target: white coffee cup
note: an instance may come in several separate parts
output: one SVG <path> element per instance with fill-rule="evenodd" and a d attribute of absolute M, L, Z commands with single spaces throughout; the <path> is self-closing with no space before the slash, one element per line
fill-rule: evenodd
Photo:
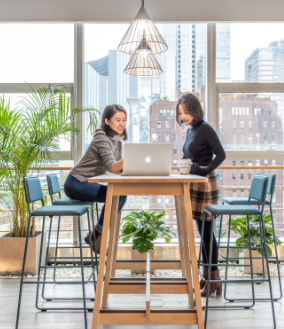
<path fill-rule="evenodd" d="M 183 159 L 178 161 L 178 165 L 180 173 L 185 174 L 187 174 L 188 175 L 190 171 L 192 163 L 190 159 Z"/>

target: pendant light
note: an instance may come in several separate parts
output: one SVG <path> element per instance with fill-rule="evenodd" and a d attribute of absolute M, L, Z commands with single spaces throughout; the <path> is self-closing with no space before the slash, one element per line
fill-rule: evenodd
<path fill-rule="evenodd" d="M 152 76 L 157 75 L 163 73 L 163 71 L 161 67 L 153 53 L 146 39 L 145 34 L 145 30 L 143 33 L 143 37 L 133 56 L 131 58 L 129 62 L 123 72 L 130 75 L 141 76 Z"/>
<path fill-rule="evenodd" d="M 142 0 L 142 5 L 140 9 L 124 36 L 117 49 L 122 52 L 128 54 L 134 54 L 136 50 L 140 44 L 144 36 L 145 36 L 147 42 L 152 51 L 153 54 L 157 54 L 166 51 L 168 47 L 165 41 L 152 20 L 150 18 L 144 6 L 144 0 Z"/>

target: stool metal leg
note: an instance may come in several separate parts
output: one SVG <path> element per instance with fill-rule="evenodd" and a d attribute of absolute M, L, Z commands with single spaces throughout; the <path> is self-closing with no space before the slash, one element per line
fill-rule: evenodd
<path fill-rule="evenodd" d="M 98 275 L 98 263 L 97 250 L 96 246 L 95 229 L 95 224 L 94 215 L 93 206 L 92 204 L 91 208 L 92 224 L 94 240 L 95 257 L 96 263 L 96 267 L 97 273 Z M 92 252 L 91 232 L 89 231 L 90 240 L 91 252 L 92 254 L 93 250 Z M 97 204 L 96 202 L 96 207 L 97 215 L 98 217 L 98 213 Z"/>
<path fill-rule="evenodd" d="M 90 244 L 91 261 L 93 273 L 94 290 L 95 293 L 96 289 L 96 282 L 95 277 L 96 279 L 95 273 L 95 269 L 93 256 L 92 243 L 91 227 L 90 223 L 90 219 L 89 212 L 87 212 L 88 229 L 89 230 Z M 97 267 L 97 264 L 96 265 Z"/>
<path fill-rule="evenodd" d="M 84 269 L 83 259 L 82 242 L 81 233 L 81 229 L 80 216 L 78 216 L 78 223 L 79 235 L 80 253 L 81 268 L 82 282 L 83 301 L 83 303 L 84 318 L 85 324 L 85 329 L 87 329 L 87 311 L 86 304 L 85 287 Z"/>
<path fill-rule="evenodd" d="M 274 244 L 275 251 L 276 265 L 277 265 L 278 277 L 279 287 L 280 293 L 279 297 L 274 297 L 274 301 L 279 300 L 282 298 L 282 287 L 281 278 L 281 274 L 279 266 L 279 262 L 277 246 L 275 232 L 274 220 L 273 216 L 272 205 L 272 199 L 270 202 L 270 210 L 271 218 L 272 228 Z"/>
<path fill-rule="evenodd" d="M 24 276 L 25 265 L 26 261 L 26 257 L 27 253 L 29 236 L 30 232 L 30 228 L 31 216 L 29 216 L 27 232 L 27 235 L 25 245 L 23 260 L 22 270 L 21 275 L 20 286 L 18 302 L 17 313 L 16 318 L 16 322 L 15 329 L 18 329 L 19 320 L 21 304 L 22 292 Z"/>
<path fill-rule="evenodd" d="M 58 222 L 57 232 L 56 241 L 55 253 L 54 266 L 53 277 L 53 281 L 56 281 L 56 272 L 57 260 L 58 244 L 59 239 L 60 223 L 61 218 L 59 215 Z"/>
<path fill-rule="evenodd" d="M 229 215 L 229 223 L 228 234 L 227 243 L 226 260 L 226 265 L 228 265 L 229 259 L 229 249 L 230 241 L 231 225 L 231 215 Z M 226 298 L 227 288 L 227 282 L 225 282 L 224 285 L 224 297 L 227 301 L 228 299 Z M 226 266 L 225 271 L 225 280 L 229 279 L 228 278 L 228 266 Z"/>
<path fill-rule="evenodd" d="M 269 267 L 269 263 L 267 249 L 265 232 L 263 218 L 261 214 L 260 222 L 262 226 L 263 229 L 262 230 L 263 235 L 264 247 L 266 262 L 267 269 L 268 279 L 270 294 L 271 304 L 273 320 L 274 325 L 274 329 L 276 328 L 276 322 L 275 315 L 274 304 L 272 288 L 270 272 Z"/>
<path fill-rule="evenodd" d="M 48 238 L 46 250 L 46 255 L 44 271 L 44 276 L 43 281 L 44 283 L 46 281 L 47 265 L 48 256 L 49 252 L 50 244 L 51 235 L 52 225 L 52 219 L 54 218 L 50 217 L 50 224 Z M 42 298 L 45 299 L 44 294 L 45 288 L 45 284 L 43 283 L 42 288 Z M 41 268 L 41 264 L 39 264 L 39 268 Z"/>
<path fill-rule="evenodd" d="M 42 257 L 43 243 L 43 239 L 45 227 L 45 216 L 43 216 L 42 231 L 41 243 L 40 248 L 39 258 L 38 273 L 38 277 L 37 281 L 39 282 L 40 281 L 41 263 Z M 36 298 L 36 305 L 35 305 L 38 310 L 45 310 L 40 308 L 39 309 L 38 303 L 39 287 L 39 283 L 37 283 Z"/>
<path fill-rule="evenodd" d="M 250 262 L 251 274 L 251 278 L 253 281 L 253 262 L 252 257 L 251 240 L 250 227 L 249 220 L 249 216 L 247 215 L 248 234 L 249 246 L 249 252 Z M 253 305 L 255 305 L 255 298 L 254 283 L 252 282 L 252 293 Z"/>

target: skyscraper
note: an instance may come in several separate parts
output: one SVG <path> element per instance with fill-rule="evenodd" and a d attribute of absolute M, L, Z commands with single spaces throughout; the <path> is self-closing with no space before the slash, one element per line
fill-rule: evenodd
<path fill-rule="evenodd" d="M 97 109 L 102 113 L 107 104 L 118 104 L 122 106 L 126 109 L 129 118 L 133 118 L 130 112 L 130 107 L 127 98 L 138 97 L 138 77 L 127 75 L 123 71 L 130 57 L 116 50 L 109 50 L 108 55 L 100 59 L 85 63 L 84 78 L 84 97 L 83 102 L 84 106 L 91 106 Z M 84 149 L 86 149 L 90 142 L 91 136 L 87 134 L 84 138 Z M 129 140 L 132 141 L 132 124 L 128 119 Z M 86 128 L 88 125 L 88 117 L 86 114 L 84 118 Z"/>

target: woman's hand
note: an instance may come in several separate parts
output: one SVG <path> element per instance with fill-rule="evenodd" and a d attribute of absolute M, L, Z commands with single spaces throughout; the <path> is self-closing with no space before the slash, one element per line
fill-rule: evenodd
<path fill-rule="evenodd" d="M 113 173 L 118 173 L 122 172 L 123 168 L 123 159 L 118 161 L 117 161 L 113 163 L 110 169 L 110 172 Z"/>
<path fill-rule="evenodd" d="M 206 170 L 205 169 L 207 168 L 201 168 L 198 164 L 194 163 L 192 163 L 191 170 L 190 169 L 190 174 L 193 174 L 201 176 L 206 176 L 207 174 Z"/>

